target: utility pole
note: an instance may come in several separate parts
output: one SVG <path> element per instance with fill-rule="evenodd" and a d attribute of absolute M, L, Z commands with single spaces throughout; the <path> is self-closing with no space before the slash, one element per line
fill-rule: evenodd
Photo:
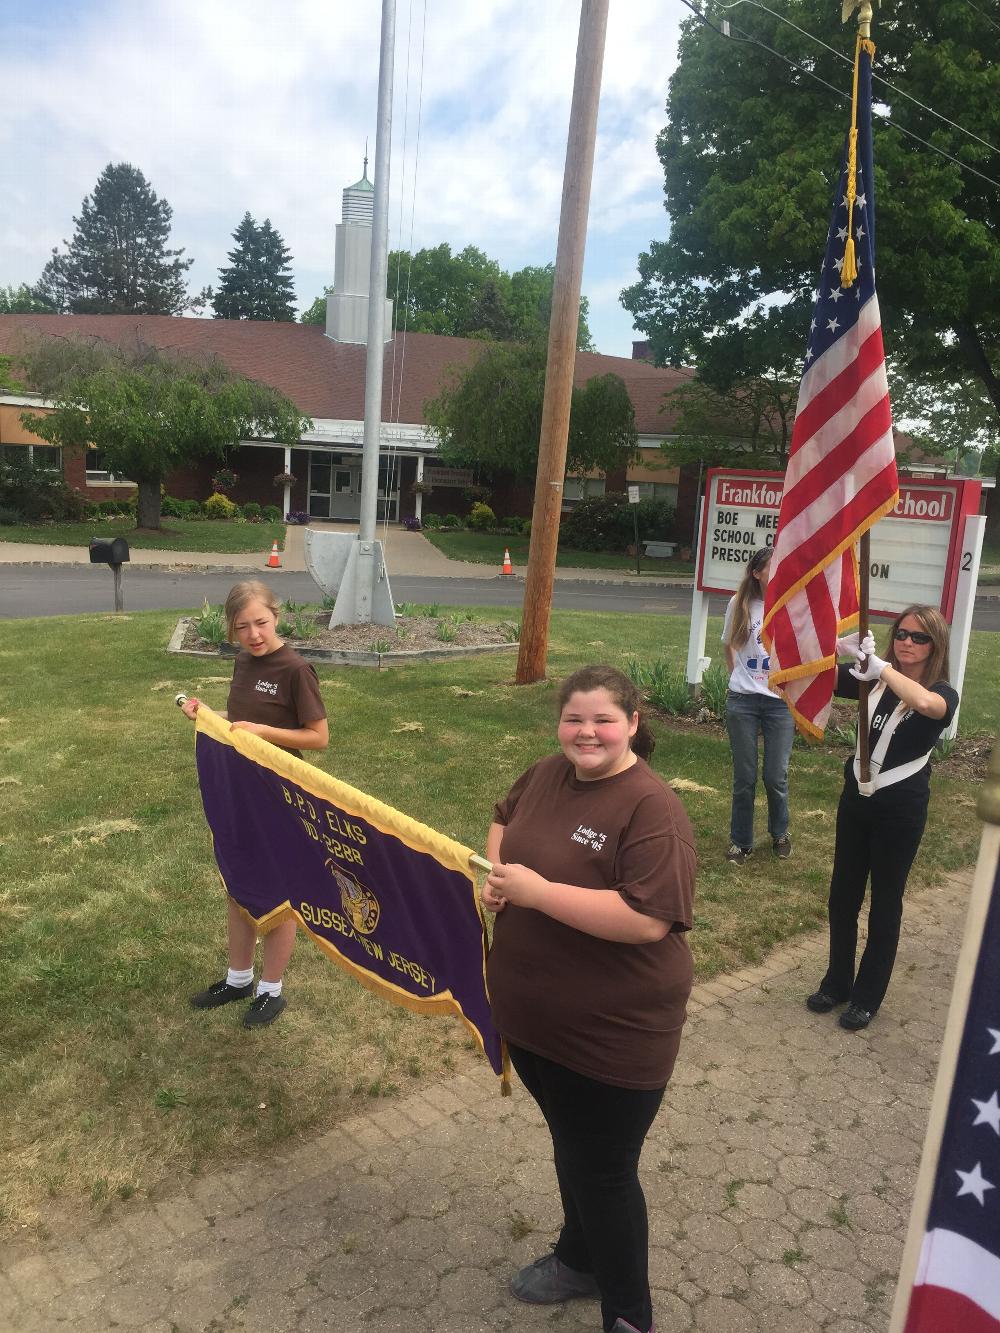
<path fill-rule="evenodd" d="M 520 685 L 535 682 L 545 678 L 552 595 L 561 510 L 578 331 L 580 296 L 609 0 L 582 0 L 573 96 L 570 115 L 547 355 L 547 364 L 526 583 L 516 680 Z"/>

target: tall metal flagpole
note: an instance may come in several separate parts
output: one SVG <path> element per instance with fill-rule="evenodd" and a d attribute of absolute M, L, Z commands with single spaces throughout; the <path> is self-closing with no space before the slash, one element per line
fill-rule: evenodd
<path fill-rule="evenodd" d="M 355 577 L 355 623 L 369 623 L 372 617 L 372 587 L 379 572 L 375 567 L 377 552 L 374 539 L 376 531 L 384 351 L 389 194 L 389 165 L 392 116 L 395 0 L 382 0 L 380 58 L 377 107 L 373 208 L 373 224 L 368 313 L 359 546 Z"/>

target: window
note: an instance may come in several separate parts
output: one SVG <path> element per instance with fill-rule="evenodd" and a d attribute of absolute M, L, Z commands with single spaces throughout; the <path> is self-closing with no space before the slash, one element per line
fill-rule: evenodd
<path fill-rule="evenodd" d="M 107 466 L 103 451 L 95 448 L 89 448 L 86 455 L 86 480 L 88 484 L 101 483 L 120 483 L 120 479 L 115 476 Z"/>
<path fill-rule="evenodd" d="M 43 445 L 1 445 L 0 456 L 6 463 L 28 463 L 37 468 L 61 472 L 61 451 L 59 447 Z"/>
<path fill-rule="evenodd" d="M 573 477 L 568 476 L 564 479 L 563 496 L 564 501 L 577 502 L 585 498 L 604 495 L 605 491 L 605 478 L 595 478 Z"/>
<path fill-rule="evenodd" d="M 663 501 L 676 506 L 678 486 L 674 483 L 635 482 L 629 479 L 628 485 L 637 485 L 640 500 L 650 500 Z"/>

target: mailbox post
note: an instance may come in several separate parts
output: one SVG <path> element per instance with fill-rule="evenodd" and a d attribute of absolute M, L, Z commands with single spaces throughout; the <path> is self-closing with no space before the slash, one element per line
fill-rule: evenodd
<path fill-rule="evenodd" d="M 95 564 L 102 563 L 111 566 L 114 578 L 114 588 L 115 612 L 123 611 L 122 574 L 122 563 L 130 561 L 129 545 L 124 537 L 117 536 L 112 538 L 92 538 L 89 544 L 90 562 Z"/>

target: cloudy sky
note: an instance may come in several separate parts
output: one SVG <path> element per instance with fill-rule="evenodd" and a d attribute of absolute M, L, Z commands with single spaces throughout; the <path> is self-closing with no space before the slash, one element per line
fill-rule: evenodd
<path fill-rule="evenodd" d="M 173 208 L 173 242 L 196 260 L 190 274 L 192 290 L 214 282 L 242 213 L 271 218 L 291 249 L 298 302 L 304 309 L 333 277 L 333 226 L 339 221 L 341 189 L 359 177 L 366 136 L 374 143 L 380 10 L 377 0 L 0 0 L 0 285 L 36 281 L 51 249 L 72 235 L 72 218 L 109 160 L 134 163 Z M 554 259 L 580 0 L 397 0 L 397 52 L 389 245 L 474 244 L 509 269 Z M 617 295 L 634 277 L 637 254 L 666 231 L 661 172 L 655 152 L 683 9 L 678 0 L 612 0 L 584 280 L 596 345 L 602 351 L 629 356 L 633 331 Z"/>

